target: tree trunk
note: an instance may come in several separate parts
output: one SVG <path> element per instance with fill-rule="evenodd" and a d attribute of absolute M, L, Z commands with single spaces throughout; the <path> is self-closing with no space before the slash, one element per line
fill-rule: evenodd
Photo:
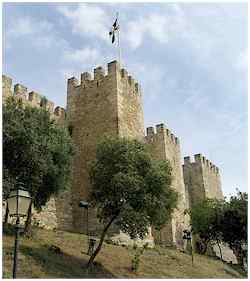
<path fill-rule="evenodd" d="M 32 203 L 31 201 L 28 211 L 27 218 L 25 222 L 24 233 L 24 235 L 29 236 L 31 236 L 31 226 L 32 210 Z"/>
<path fill-rule="evenodd" d="M 223 259 L 221 247 L 218 239 L 216 239 L 218 247 L 219 247 L 220 255 L 221 261 L 223 261 Z"/>
<path fill-rule="evenodd" d="M 94 252 L 90 258 L 88 262 L 87 267 L 88 268 L 89 268 L 91 264 L 92 265 L 95 258 L 101 249 L 104 239 L 109 228 L 113 222 L 117 217 L 119 215 L 117 215 L 113 217 L 110 221 L 105 227 L 102 233 L 99 244 Z"/>
<path fill-rule="evenodd" d="M 235 246 L 237 247 L 231 247 L 231 250 L 232 248 L 234 254 L 236 257 L 237 261 L 240 266 L 243 266 L 243 260 L 242 256 L 243 257 L 241 249 L 239 246 Z"/>
<path fill-rule="evenodd" d="M 8 204 L 7 204 L 4 218 L 4 223 L 3 221 L 4 227 L 6 226 L 8 222 L 8 218 L 9 212 Z"/>
<path fill-rule="evenodd" d="M 205 255 L 204 254 L 206 253 L 209 241 L 205 240 L 206 241 L 202 240 L 201 241 L 202 249 L 201 250 L 199 254 Z"/>

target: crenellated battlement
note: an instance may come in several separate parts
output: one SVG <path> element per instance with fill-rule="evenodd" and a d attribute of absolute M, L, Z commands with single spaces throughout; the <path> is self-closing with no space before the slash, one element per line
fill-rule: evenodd
<path fill-rule="evenodd" d="M 183 230 L 187 228 L 188 221 L 184 214 L 184 210 L 206 197 L 211 198 L 222 198 L 219 169 L 201 154 L 195 154 L 192 160 L 190 156 L 184 157 L 184 166 L 181 160 L 181 151 L 179 138 L 163 123 L 146 128 L 146 137 L 144 132 L 143 109 L 143 104 L 141 96 L 141 87 L 131 74 L 116 61 L 111 61 L 105 67 L 97 66 L 90 72 L 82 72 L 78 78 L 72 77 L 67 80 L 67 113 L 63 107 L 56 106 L 37 92 L 29 89 L 20 83 L 12 85 L 12 79 L 3 74 L 3 100 L 11 96 L 21 99 L 24 105 L 31 105 L 32 107 L 45 108 L 51 113 L 51 117 L 59 126 L 64 124 L 69 125 L 73 142 L 76 148 L 72 164 L 71 191 L 67 193 L 67 198 L 61 198 L 57 203 L 56 209 L 60 209 L 60 214 L 57 218 L 63 228 L 70 226 L 70 230 L 77 231 L 85 231 L 83 214 L 78 205 L 79 200 L 87 200 L 92 187 L 88 177 L 89 166 L 96 156 L 96 144 L 98 139 L 105 135 L 124 137 L 131 139 L 137 139 L 147 144 L 151 155 L 154 160 L 168 161 L 172 168 L 172 188 L 180 194 L 177 207 L 174 211 L 173 216 L 160 232 L 154 230 L 153 236 L 156 242 L 165 245 L 182 245 Z M 93 212 L 90 221 L 90 228 L 92 233 L 99 232 L 99 225 Z"/>
<path fill-rule="evenodd" d="M 11 89 L 12 85 L 12 78 L 9 77 L 5 75 L 2 75 L 2 83 L 4 88 L 6 88 Z"/>
<path fill-rule="evenodd" d="M 12 88 L 12 78 L 9 77 L 5 75 L 2 75 L 2 93 L 3 101 L 8 98 L 8 97 L 13 95 Z"/>
<path fill-rule="evenodd" d="M 180 145 L 179 138 L 177 137 L 167 128 L 166 127 L 164 123 L 161 123 L 156 125 L 156 132 L 154 127 L 147 127 L 146 130 L 146 137 L 148 138 L 152 138 L 156 137 L 160 135 L 162 135 L 167 136 L 165 137 L 169 139 L 169 141 L 176 145 Z"/>
<path fill-rule="evenodd" d="M 66 111 L 63 107 L 59 106 L 57 106 L 54 111 L 54 115 L 58 118 L 60 118 L 65 119 L 66 117 Z"/>
<path fill-rule="evenodd" d="M 199 153 L 194 155 L 194 160 L 193 162 L 190 156 L 188 156 L 184 157 L 184 165 L 188 165 L 197 164 L 201 165 L 205 168 L 213 172 L 218 174 L 219 172 L 219 168 L 215 165 L 209 160 L 205 158 L 202 154 Z"/>
<path fill-rule="evenodd" d="M 6 97 L 12 96 L 22 100 L 25 105 L 29 105 L 35 107 L 43 107 L 47 109 L 51 114 L 56 116 L 57 118 L 61 117 L 65 117 L 65 109 L 61 107 L 57 106 L 54 110 L 54 104 L 53 102 L 48 100 L 38 93 L 34 91 L 32 91 L 28 92 L 28 88 L 22 84 L 18 83 L 14 85 L 14 89 L 12 91 L 12 79 L 6 75 L 2 75 L 3 93 L 3 97 L 8 98 Z"/>
<path fill-rule="evenodd" d="M 141 95 L 141 89 L 139 83 L 130 75 L 129 75 L 127 70 L 123 68 L 120 68 L 119 62 L 113 61 L 107 64 L 107 72 L 104 67 L 99 66 L 93 69 L 93 74 L 86 72 L 82 72 L 80 78 L 80 82 L 76 77 L 72 77 L 68 79 L 68 88 L 73 89 L 80 87 L 87 90 L 91 89 L 95 89 L 99 87 L 104 87 L 110 83 L 110 81 L 117 81 L 126 88 L 127 92 L 136 94 Z"/>
<path fill-rule="evenodd" d="M 189 203 L 191 207 L 199 201 L 203 200 L 206 198 L 212 198 L 223 199 L 223 194 L 221 188 L 221 183 L 219 170 L 217 166 L 215 165 L 208 159 L 199 153 L 200 154 L 195 154 L 193 159 L 189 156 L 184 157 L 183 171 L 185 184 L 188 192 L 190 200 Z"/>
<path fill-rule="evenodd" d="M 27 99 L 27 87 L 24 86 L 20 84 L 15 84 L 14 87 L 14 96 L 15 96 L 23 100 L 24 101 L 28 100 Z"/>

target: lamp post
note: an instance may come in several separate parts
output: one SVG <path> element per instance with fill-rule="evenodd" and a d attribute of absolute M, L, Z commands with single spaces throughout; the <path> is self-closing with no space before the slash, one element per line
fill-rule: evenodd
<path fill-rule="evenodd" d="M 193 255 L 192 242 L 192 238 L 191 231 L 187 230 L 185 230 L 184 229 L 183 234 L 184 232 L 183 239 L 188 240 L 186 241 L 190 243 L 190 247 L 192 260 L 192 267 L 193 265 Z"/>
<path fill-rule="evenodd" d="M 79 203 L 79 207 L 82 208 L 83 208 L 87 210 L 87 222 L 86 227 L 87 225 L 87 230 L 88 244 L 89 246 L 89 237 L 88 222 L 88 213 L 89 203 L 85 201 L 80 201 Z"/>
<path fill-rule="evenodd" d="M 7 200 L 9 211 L 9 215 L 12 217 L 16 217 L 16 221 L 15 230 L 16 228 L 15 237 L 14 255 L 13 274 L 13 279 L 15 279 L 18 266 L 18 258 L 19 242 L 20 222 L 20 217 L 23 217 L 27 215 L 27 212 L 31 202 L 31 197 L 28 191 L 23 188 L 21 183 L 18 188 L 11 191 Z"/>

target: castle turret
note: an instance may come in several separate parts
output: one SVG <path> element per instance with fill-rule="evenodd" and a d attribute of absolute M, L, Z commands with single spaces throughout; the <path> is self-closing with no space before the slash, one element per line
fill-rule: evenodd
<path fill-rule="evenodd" d="M 13 95 L 12 91 L 11 87 L 12 89 L 12 79 L 9 77 L 5 75 L 2 75 L 2 86 L 3 102 L 8 98 L 8 97 Z"/>
<path fill-rule="evenodd" d="M 187 226 L 187 222 L 184 216 L 184 211 L 186 208 L 186 199 L 184 183 L 181 164 L 181 158 L 180 143 L 178 138 L 167 128 L 162 122 L 161 124 L 156 125 L 156 130 L 152 127 L 147 127 L 147 134 L 145 138 L 146 142 L 149 144 L 151 151 L 152 157 L 157 160 L 169 160 L 172 168 L 172 175 L 173 177 L 172 186 L 179 194 L 179 200 L 178 205 L 171 219 L 165 227 L 160 231 L 153 230 L 153 235 L 156 242 L 167 245 L 175 245 L 180 248 L 184 247 L 183 246 L 183 241 L 182 237 L 183 235 L 183 231 Z"/>
<path fill-rule="evenodd" d="M 14 92 L 12 89 L 12 79 L 6 75 L 2 75 L 2 86 L 3 98 L 3 102 L 5 102 L 8 97 L 12 96 L 17 99 L 22 100 L 23 104 L 26 106 L 38 107 L 42 107 L 49 111 L 51 115 L 51 119 L 52 118 L 56 119 L 57 123 L 61 125 L 64 125 L 65 117 L 66 113 L 65 115 L 66 110 L 61 107 L 56 107 L 54 110 L 54 103 L 41 96 L 40 94 L 34 91 L 30 91 L 28 94 L 28 88 L 22 84 L 18 83 L 14 85 Z"/>
<path fill-rule="evenodd" d="M 105 135 L 122 136 L 143 140 L 144 136 L 143 116 L 141 91 L 139 86 L 134 79 L 125 69 L 121 69 L 117 61 L 108 63 L 107 70 L 107 74 L 104 68 L 98 67 L 94 69 L 94 76 L 86 72 L 82 73 L 80 81 L 74 77 L 68 79 L 67 102 L 67 120 L 72 132 L 73 141 L 75 142 L 77 152 L 74 159 L 72 190 L 73 198 L 73 207 L 74 225 L 76 230 L 84 230 L 84 220 L 82 216 L 83 212 L 78 207 L 79 200 L 87 200 L 90 192 L 89 174 L 89 164 L 95 158 L 96 144 L 99 138 Z M 97 225 L 94 222 L 89 225 Z"/>
<path fill-rule="evenodd" d="M 189 198 L 189 202 L 190 208 L 196 203 L 206 198 L 212 198 L 223 199 L 223 195 L 221 187 L 221 181 L 218 167 L 215 166 L 212 162 L 207 159 L 201 154 L 194 155 L 194 161 L 192 161 L 190 157 L 184 157 L 183 171 L 185 186 Z"/>
<path fill-rule="evenodd" d="M 14 95 L 20 99 L 24 101 L 28 100 L 27 99 L 27 88 L 24 86 L 20 84 L 15 84 L 14 89 Z"/>

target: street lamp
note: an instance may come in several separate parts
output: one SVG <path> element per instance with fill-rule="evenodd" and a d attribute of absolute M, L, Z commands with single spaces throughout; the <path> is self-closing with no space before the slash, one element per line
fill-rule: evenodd
<path fill-rule="evenodd" d="M 187 230 L 184 230 L 183 232 L 184 236 L 183 234 L 183 239 L 190 243 L 190 247 L 192 259 L 192 267 L 193 265 L 193 256 L 192 241 L 192 236 L 191 231 Z"/>
<path fill-rule="evenodd" d="M 11 190 L 11 191 L 7 199 L 8 206 L 9 210 L 9 215 L 12 217 L 16 217 L 16 224 L 15 229 L 16 227 L 15 238 L 14 258 L 13 273 L 13 279 L 17 278 L 16 277 L 17 268 L 18 256 L 19 241 L 20 221 L 20 217 L 22 217 L 26 216 L 31 202 L 31 197 L 28 191 L 23 188 L 22 189 L 21 183 L 20 185 L 17 189 Z"/>
<path fill-rule="evenodd" d="M 86 209 L 87 211 L 87 222 L 86 227 L 87 225 L 87 231 L 88 243 L 89 245 L 89 237 L 88 222 L 88 213 L 89 203 L 85 201 L 80 201 L 79 203 L 79 207 L 82 208 Z"/>

